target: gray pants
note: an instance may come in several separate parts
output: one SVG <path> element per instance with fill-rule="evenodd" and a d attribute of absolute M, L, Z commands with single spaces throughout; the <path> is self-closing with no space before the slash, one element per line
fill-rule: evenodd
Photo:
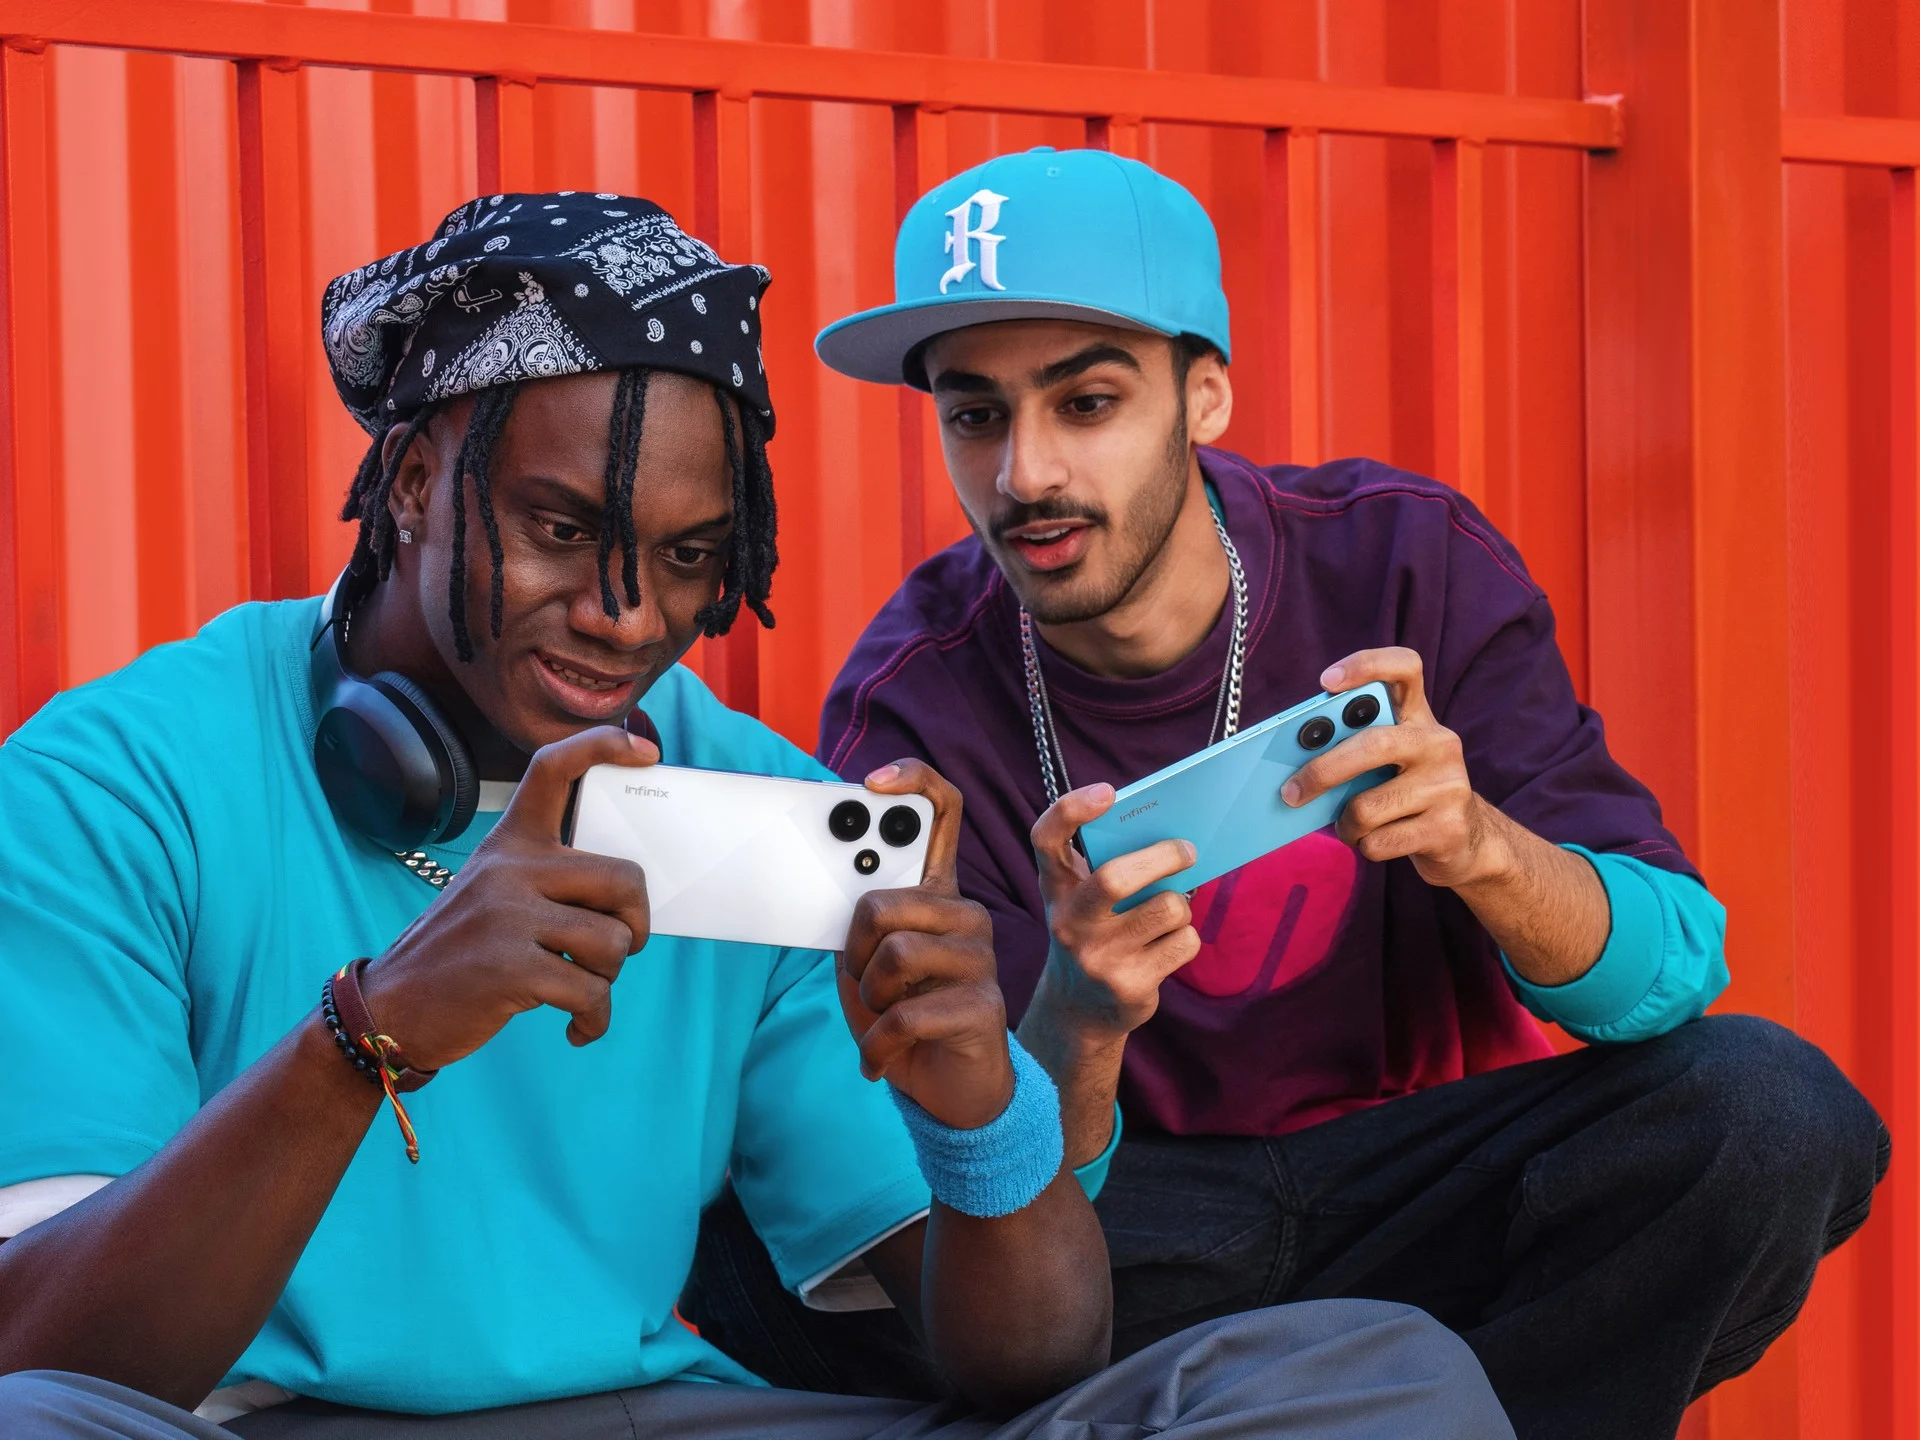
<path fill-rule="evenodd" d="M 518 1407 L 433 1417 L 385 1414 L 300 1399 L 217 1426 L 163 1402 L 109 1382 L 58 1372 L 24 1372 L 0 1378 L 0 1434 L 11 1440 L 321 1440 L 710 1440 L 778 1434 L 785 1440 L 1011 1440 L 1174 1435 L 1186 1440 L 1279 1436 L 1318 1440 L 1513 1440 L 1511 1429 L 1478 1363 L 1464 1342 L 1417 1309 L 1373 1300 L 1330 1300 L 1252 1311 L 1207 1322 L 1148 1347 L 1003 1425 L 942 1404 L 697 1383 L 672 1383 Z"/>

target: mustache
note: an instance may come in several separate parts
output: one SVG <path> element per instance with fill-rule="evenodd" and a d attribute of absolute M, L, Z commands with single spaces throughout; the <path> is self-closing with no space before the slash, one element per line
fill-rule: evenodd
<path fill-rule="evenodd" d="M 1061 497 L 1029 503 L 1016 504 L 997 513 L 991 518 L 988 529 L 994 540 L 1004 540 L 1007 532 L 1015 528 L 1043 522 L 1082 521 L 1092 525 L 1105 525 L 1108 518 L 1106 512 L 1100 508 Z"/>

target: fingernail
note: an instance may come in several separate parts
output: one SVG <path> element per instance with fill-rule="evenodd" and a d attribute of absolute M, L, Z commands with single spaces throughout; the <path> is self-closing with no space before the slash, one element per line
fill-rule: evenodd
<path fill-rule="evenodd" d="M 900 767 L 896 764 L 889 764 L 870 773 L 866 778 L 866 784 L 885 784 L 896 778 L 900 773 Z"/>
<path fill-rule="evenodd" d="M 1117 794 L 1112 785 L 1102 782 L 1089 787 L 1090 793 L 1090 798 L 1097 802 L 1111 802 Z"/>
<path fill-rule="evenodd" d="M 1180 846 L 1188 864 L 1190 865 L 1196 862 L 1198 857 L 1197 847 L 1191 842 L 1181 841 Z"/>
<path fill-rule="evenodd" d="M 1330 689 L 1343 681 L 1345 674 L 1344 667 L 1335 664 L 1324 671 L 1321 680 L 1324 689 Z"/>
<path fill-rule="evenodd" d="M 631 748 L 637 753 L 644 755 L 658 755 L 658 747 L 650 740 L 643 736 L 633 734 L 629 732 L 627 736 Z"/>
<path fill-rule="evenodd" d="M 1284 803 L 1291 807 L 1297 805 L 1300 795 L 1300 787 L 1295 781 L 1290 780 L 1282 784 L 1280 795 Z"/>

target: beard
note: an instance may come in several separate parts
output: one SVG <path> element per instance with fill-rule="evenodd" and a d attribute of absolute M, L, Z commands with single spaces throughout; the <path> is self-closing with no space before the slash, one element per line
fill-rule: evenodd
<path fill-rule="evenodd" d="M 994 514 L 986 527 L 975 527 L 1035 621 L 1044 625 L 1064 625 L 1095 619 L 1125 602 L 1159 558 L 1171 534 L 1184 501 L 1188 478 L 1187 409 L 1182 393 L 1178 414 L 1159 464 L 1115 526 L 1107 510 L 1062 498 L 1013 505 Z M 1012 578 L 1019 571 L 1004 561 L 1005 533 L 1011 529 L 1042 521 L 1083 521 L 1106 535 L 1110 553 L 1100 571 L 1090 569 L 1091 555 L 1059 577 L 1028 577 L 1029 594 Z"/>

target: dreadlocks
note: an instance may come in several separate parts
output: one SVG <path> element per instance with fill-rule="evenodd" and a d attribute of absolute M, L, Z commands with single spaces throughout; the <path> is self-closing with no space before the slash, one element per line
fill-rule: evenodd
<path fill-rule="evenodd" d="M 734 523 L 719 595 L 695 617 L 708 637 L 727 634 L 744 603 L 768 629 L 775 623 L 767 603 L 778 558 L 776 511 L 764 419 L 713 388 L 722 418 Z M 456 461 L 457 486 L 449 586 L 449 610 L 458 658 L 469 662 L 474 656 L 467 610 L 467 511 L 464 486 L 470 477 L 490 557 L 490 632 L 497 640 L 503 625 L 503 550 L 490 486 L 494 452 L 521 387 L 511 383 L 478 390 Z M 597 550 L 602 609 L 612 618 L 620 609 L 611 574 L 611 554 L 617 542 L 622 554 L 621 586 L 627 606 L 641 601 L 633 496 L 650 370 L 640 367 L 619 370 L 609 425 L 604 511 Z M 397 533 L 388 503 L 400 465 L 438 407 L 424 405 L 409 421 L 389 456 L 381 438 L 375 438 L 357 470 L 340 518 L 359 524 L 349 575 L 349 604 L 357 603 L 390 575 Z"/>
<path fill-rule="evenodd" d="M 609 566 L 616 535 L 623 554 L 622 580 L 628 606 L 640 604 L 636 529 L 632 515 L 632 492 L 643 425 L 649 372 L 642 367 L 619 372 L 611 417 L 605 483 L 605 507 L 599 540 L 598 559 L 603 611 L 610 618 L 617 618 L 620 609 L 610 581 Z"/>
<path fill-rule="evenodd" d="M 777 516 L 771 474 L 766 455 L 766 438 L 762 418 L 742 407 L 737 434 L 734 406 L 724 392 L 713 391 L 721 411 L 728 467 L 731 476 L 734 529 L 720 594 L 714 603 L 700 611 L 698 617 L 707 636 L 725 635 L 733 623 L 744 600 L 765 628 L 774 628 L 774 617 L 767 605 L 773 571 L 777 566 Z"/>

